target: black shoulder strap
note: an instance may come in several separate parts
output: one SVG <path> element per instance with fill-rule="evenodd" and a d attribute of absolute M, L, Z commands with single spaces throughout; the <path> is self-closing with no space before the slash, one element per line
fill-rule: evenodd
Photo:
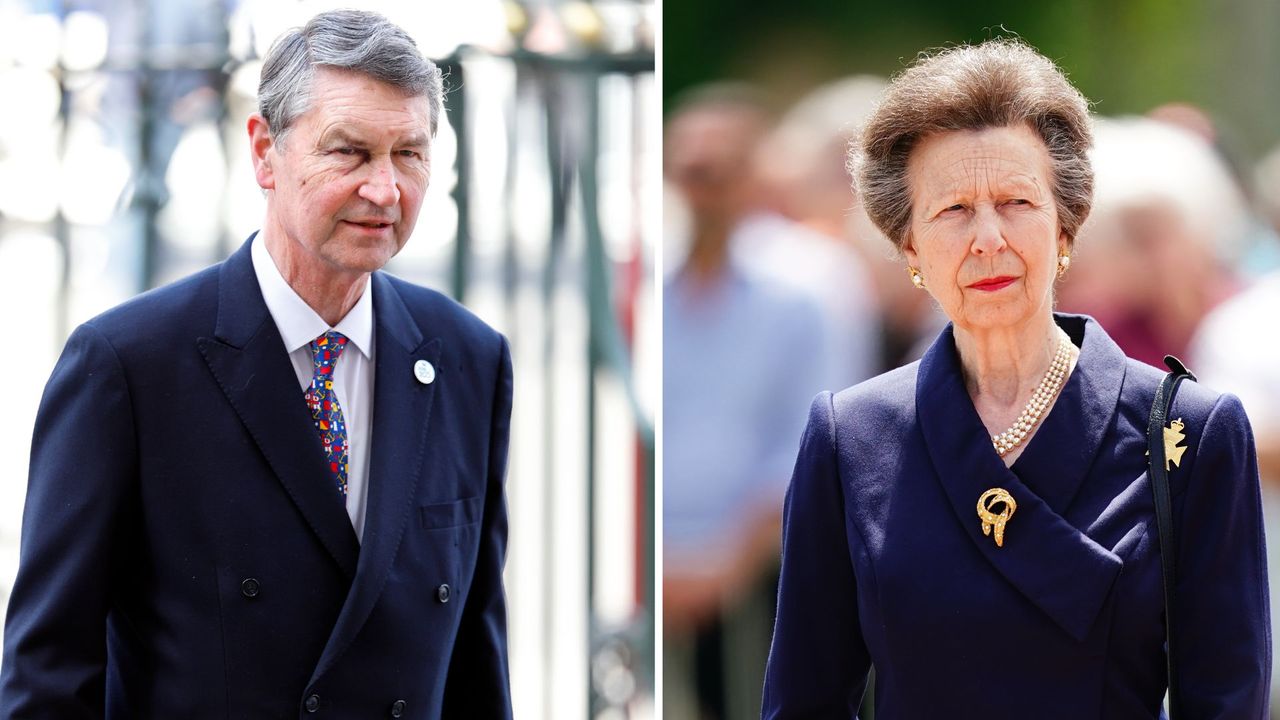
<path fill-rule="evenodd" d="M 1162 566 L 1166 629 L 1166 652 L 1168 679 L 1170 720 L 1177 720 L 1180 715 L 1179 693 L 1176 678 L 1174 627 L 1174 590 L 1176 586 L 1175 561 L 1175 542 L 1171 494 L 1166 469 L 1164 430 L 1177 386 L 1184 378 L 1195 381 L 1195 376 L 1174 356 L 1168 355 L 1163 359 L 1171 371 L 1164 378 L 1155 395 L 1148 425 L 1149 473 L 1154 497 L 1157 528 Z"/>

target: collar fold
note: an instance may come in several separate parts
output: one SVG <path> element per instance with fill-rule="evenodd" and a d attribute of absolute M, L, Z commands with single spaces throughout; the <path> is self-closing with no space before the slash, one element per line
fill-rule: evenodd
<path fill-rule="evenodd" d="M 1083 316 L 1055 315 L 1055 320 L 1082 350 L 1076 367 L 1041 426 L 1012 468 L 1006 468 L 993 446 L 966 390 L 951 325 L 946 328 L 921 360 L 916 388 L 916 407 L 924 439 L 937 477 L 968 536 L 991 565 L 1011 584 L 1075 639 L 1084 640 L 1094 623 L 1123 564 L 1120 558 L 1069 522 L 1070 505 L 1085 480 L 1115 414 L 1125 371 L 1125 356 L 1093 320 Z M 1017 509 L 1006 528 L 1004 546 L 997 547 L 992 537 L 983 535 L 976 504 L 980 496 L 990 488 L 1005 488 L 1017 501 Z"/>

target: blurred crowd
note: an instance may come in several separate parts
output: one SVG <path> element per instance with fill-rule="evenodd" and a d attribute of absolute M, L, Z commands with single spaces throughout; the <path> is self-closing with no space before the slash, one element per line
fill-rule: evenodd
<path fill-rule="evenodd" d="M 946 322 L 925 293 L 914 290 L 902 260 L 868 220 L 851 186 L 845 152 L 886 82 L 860 75 L 821 86 L 782 112 L 755 86 L 725 83 L 694 88 L 668 105 L 664 141 L 666 200 L 664 312 L 664 699 L 665 717 L 711 719 L 759 717 L 761 682 L 772 629 L 783 499 L 811 399 L 821 390 L 838 390 L 918 358 Z M 1186 360 L 1204 386 L 1239 395 L 1253 424 L 1268 516 L 1272 578 L 1280 574 L 1280 341 L 1272 329 L 1280 307 L 1280 148 L 1258 163 L 1233 162 L 1208 111 L 1171 103 L 1141 116 L 1097 119 L 1093 160 L 1096 177 L 1094 209 L 1078 241 L 1071 270 L 1059 285 L 1056 309 L 1095 317 L 1130 356 L 1162 368 L 1165 353 Z"/>

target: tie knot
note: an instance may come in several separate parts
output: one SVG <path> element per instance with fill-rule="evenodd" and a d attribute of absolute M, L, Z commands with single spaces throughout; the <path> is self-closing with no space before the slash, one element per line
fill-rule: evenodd
<path fill-rule="evenodd" d="M 336 331 L 330 330 L 312 341 L 311 346 L 313 357 L 313 369 L 316 374 L 327 375 L 332 373 L 338 359 L 349 342 L 347 337 Z"/>

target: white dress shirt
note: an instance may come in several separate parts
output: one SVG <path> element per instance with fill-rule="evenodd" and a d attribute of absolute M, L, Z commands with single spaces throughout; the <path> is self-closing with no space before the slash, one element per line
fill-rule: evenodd
<path fill-rule="evenodd" d="M 346 509 L 358 538 L 362 537 L 367 503 L 374 376 L 374 351 L 372 283 L 367 283 L 365 291 L 345 317 L 333 329 L 288 285 L 268 251 L 261 231 L 252 241 L 251 254 L 254 270 L 267 307 L 277 327 L 296 374 L 299 385 L 298 403 L 302 404 L 305 391 L 310 385 L 313 373 L 313 358 L 310 342 L 332 329 L 346 336 L 355 349 L 348 347 L 339 358 L 333 375 L 334 389 L 347 426 L 349 449 Z M 333 484 L 333 478 L 319 477 L 316 482 Z M 342 502 L 335 486 L 335 502 Z"/>

